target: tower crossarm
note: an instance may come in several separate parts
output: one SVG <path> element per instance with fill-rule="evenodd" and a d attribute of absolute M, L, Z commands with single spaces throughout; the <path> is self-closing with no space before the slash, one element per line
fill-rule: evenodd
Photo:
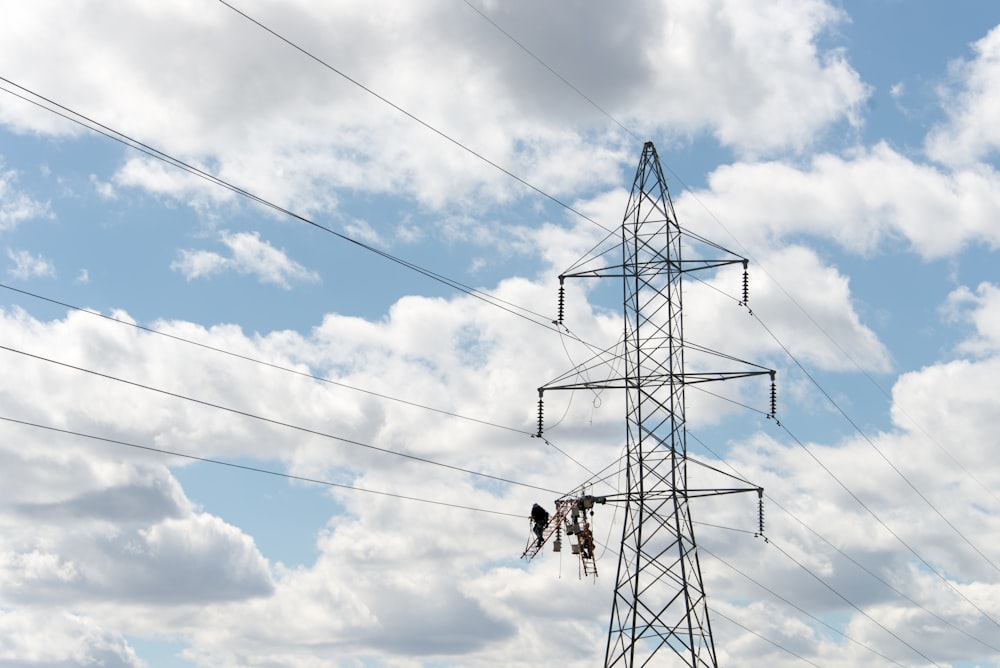
<path fill-rule="evenodd" d="M 647 388 L 662 386 L 668 386 L 672 383 L 681 382 L 687 384 L 694 384 L 717 381 L 723 381 L 767 375 L 772 375 L 770 370 L 762 371 L 724 372 L 690 372 L 679 374 L 653 374 L 639 378 L 616 378 L 597 381 L 585 381 L 574 383 L 552 384 L 546 385 L 539 388 L 540 392 L 552 390 L 582 390 L 605 389 L 635 389 L 641 386 Z"/>
<path fill-rule="evenodd" d="M 745 263 L 744 259 L 683 260 L 678 262 L 663 258 L 635 263 L 626 268 L 622 265 L 616 265 L 580 271 L 570 272 L 560 275 L 560 280 L 567 278 L 622 278 L 636 274 L 661 275 L 669 265 L 680 272 L 685 273 L 702 270 L 722 268 L 726 266 Z"/>

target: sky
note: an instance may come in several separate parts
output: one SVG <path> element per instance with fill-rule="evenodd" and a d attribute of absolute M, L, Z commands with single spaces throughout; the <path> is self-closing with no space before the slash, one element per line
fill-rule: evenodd
<path fill-rule="evenodd" d="M 559 276 L 621 222 L 644 141 L 656 144 L 680 225 L 749 260 L 750 309 L 740 306 L 741 271 L 725 270 L 684 281 L 685 339 L 777 371 L 777 413 L 769 420 L 769 383 L 751 380 L 686 391 L 690 456 L 765 488 L 766 541 L 756 535 L 758 507 L 753 493 L 691 502 L 719 665 L 1000 667 L 1000 461 L 994 454 L 1000 399 L 1000 4 L 964 0 L 685 0 L 609 3 L 454 0 L 335 2 L 254 0 L 103 3 L 1 0 L 0 90 L 0 666 L 594 666 L 603 661 L 622 518 L 612 504 L 594 510 L 598 577 L 584 577 L 568 551 L 519 559 L 529 536 L 528 510 L 582 487 L 598 495 L 620 491 L 619 463 L 625 439 L 624 397 L 612 390 L 546 393 L 544 440 L 535 437 L 537 390 L 622 336 L 621 286 L 610 279 L 567 280 L 564 328 L 554 326 Z"/>

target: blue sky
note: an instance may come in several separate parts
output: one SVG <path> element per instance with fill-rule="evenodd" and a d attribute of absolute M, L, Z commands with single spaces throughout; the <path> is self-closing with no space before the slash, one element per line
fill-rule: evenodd
<path fill-rule="evenodd" d="M 618 514 L 602 508 L 593 521 L 604 544 L 596 582 L 581 581 L 569 554 L 520 561 L 530 505 L 576 487 L 618 457 L 624 439 L 622 398 L 610 392 L 547 397 L 547 438 L 576 461 L 533 438 L 536 389 L 589 356 L 587 349 L 552 329 L 559 273 L 620 222 L 643 141 L 655 141 L 681 224 L 751 259 L 751 316 L 735 305 L 739 276 L 725 273 L 684 284 L 688 339 L 778 370 L 779 425 L 765 417 L 768 387 L 752 381 L 719 390 L 750 409 L 691 390 L 687 397 L 691 451 L 766 487 L 769 544 L 752 538 L 756 509 L 751 498 L 706 502 L 696 508 L 702 559 L 720 662 L 726 665 L 1000 666 L 1000 555 L 990 538 L 1000 530 L 1000 468 L 991 452 L 1000 400 L 1000 184 L 996 119 L 1000 103 L 1000 6 L 978 2 L 726 0 L 633 3 L 626 8 L 521 2 L 283 3 L 262 0 L 234 5 L 325 63 L 319 63 L 219 2 L 83 4 L 4 2 L 0 41 L 0 355 L 0 459 L 0 665 L 379 666 L 597 665 L 602 659 L 613 585 Z M 581 339 L 609 347 L 622 333 L 620 287 L 577 280 L 569 284 L 566 326 Z M 283 215 L 54 115 L 43 97 L 314 222 Z M 379 251 L 527 309 L 523 318 L 406 268 Z M 134 444 L 250 468 L 193 461 L 108 441 Z M 532 52 L 528 54 L 480 15 L 481 11 Z M 332 483 L 313 484 L 248 468 Z"/>

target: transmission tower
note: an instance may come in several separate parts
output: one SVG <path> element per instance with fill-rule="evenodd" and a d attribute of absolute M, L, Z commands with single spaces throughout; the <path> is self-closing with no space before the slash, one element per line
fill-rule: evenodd
<path fill-rule="evenodd" d="M 746 260 L 679 227 L 654 144 L 645 143 L 620 231 L 621 263 L 606 264 L 610 251 L 600 245 L 560 276 L 559 323 L 563 321 L 565 278 L 620 278 L 624 297 L 624 353 L 605 350 L 585 366 L 572 370 L 539 389 L 539 437 L 543 426 L 543 392 L 551 390 L 616 388 L 626 391 L 626 435 L 625 488 L 619 499 L 625 511 L 604 666 L 676 665 L 714 668 L 718 666 L 689 502 L 692 498 L 748 491 L 763 492 L 754 486 L 724 489 L 690 489 L 688 483 L 688 456 L 686 442 L 685 386 L 692 384 L 771 374 L 771 415 L 774 411 L 774 372 L 747 362 L 745 370 L 732 372 L 688 371 L 685 367 L 685 351 L 694 350 L 702 367 L 705 356 L 719 354 L 684 341 L 681 278 L 690 272 L 743 263 L 743 304 L 747 299 Z M 587 380 L 598 364 L 608 364 L 612 359 L 623 362 L 624 376 L 600 381 Z M 725 259 L 706 259 L 707 254 L 727 254 Z M 682 249 L 696 257 L 682 260 Z M 612 252 L 620 245 L 609 236 Z M 650 661 L 661 650 L 667 654 Z"/>

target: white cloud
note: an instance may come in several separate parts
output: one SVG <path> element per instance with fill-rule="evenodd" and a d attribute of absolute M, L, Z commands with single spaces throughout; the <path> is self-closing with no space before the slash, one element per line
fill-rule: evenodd
<path fill-rule="evenodd" d="M 857 367 L 883 372 L 891 368 L 890 354 L 878 337 L 860 318 L 853 300 L 848 277 L 826 263 L 812 250 L 803 246 L 790 245 L 761 256 L 758 260 L 768 268 L 765 275 L 757 268 L 750 267 L 750 305 L 779 341 L 784 343 L 795 357 L 810 367 L 848 371 Z M 691 296 L 685 304 L 688 317 L 688 337 L 702 345 L 750 360 L 786 359 L 779 344 L 769 333 L 758 327 L 748 327 L 743 335 L 734 339 L 731 330 L 745 319 L 745 312 L 725 296 L 739 294 L 742 279 L 741 270 L 721 272 L 706 285 L 692 281 L 687 290 Z M 720 327 L 721 313 L 732 312 L 732 325 Z"/>
<path fill-rule="evenodd" d="M 980 355 L 994 354 L 1000 350 L 1000 288 L 991 283 L 981 283 L 974 292 L 965 286 L 956 289 L 949 296 L 944 308 L 944 313 L 953 321 L 967 321 L 974 326 L 975 334 L 960 345 L 959 350 Z"/>
<path fill-rule="evenodd" d="M 219 5 L 209 10 L 182 2 L 154 10 L 139 4 L 81 13 L 50 1 L 16 11 L 0 30 L 5 59 L 15 70 L 35 73 L 25 83 L 96 119 L 274 201 L 305 213 L 336 207 L 334 188 L 407 195 L 435 208 L 451 202 L 505 201 L 529 192 L 489 166 Z M 845 119 L 852 123 L 868 91 L 838 50 L 820 51 L 819 37 L 844 19 L 841 13 L 822 1 L 685 0 L 662 7 L 655 2 L 551 12 L 532 3 L 486 6 L 484 10 L 610 111 L 645 134 L 694 135 L 706 132 L 740 152 L 765 153 L 808 146 L 816 134 Z M 340 70 L 466 146 L 558 197 L 612 182 L 631 156 L 623 137 L 608 132 L 608 119 L 565 93 L 564 86 L 472 10 L 441 1 L 406 7 L 385 0 L 360 7 L 337 2 L 318 6 L 260 3 L 249 12 Z M 115 185 L 139 187 L 208 206 L 232 195 L 147 158 L 131 158 L 118 170 Z M 68 129 L 29 105 L 5 105 L 1 121 L 16 129 L 60 134 Z M 73 35 L 39 52 L 37 41 L 24 38 L 34 27 Z M 74 74 L 37 65 L 50 60 L 78 63 Z M 184 52 L 171 48 L 183 40 Z"/>
<path fill-rule="evenodd" d="M 183 460 L 65 434 L 0 422 L 0 611 L 0 660 L 139 665 L 124 638 L 164 638 L 186 645 L 184 657 L 203 666 L 309 666 L 351 661 L 377 665 L 593 665 L 601 660 L 621 518 L 609 505 L 594 514 L 596 531 L 607 544 L 596 583 L 578 581 L 574 559 L 547 552 L 528 566 L 516 558 L 529 534 L 523 514 L 615 461 L 622 453 L 624 399 L 614 391 L 546 394 L 546 436 L 576 462 L 534 437 L 537 387 L 593 355 L 593 349 L 463 295 L 440 299 L 408 294 L 383 312 L 354 318 L 330 311 L 313 331 L 278 330 L 250 336 L 238 327 L 161 320 L 157 330 L 370 390 L 358 392 L 74 312 L 48 321 L 17 309 L 0 312 L 5 346 L 126 380 L 129 384 L 5 351 L 0 406 L 15 418 L 205 457 L 242 461 L 380 491 L 513 514 L 512 518 L 334 488 L 326 527 L 307 527 L 277 498 L 256 509 L 315 539 L 315 550 L 295 567 L 278 564 L 248 532 L 193 505 L 170 471 Z M 812 0 L 687 0 L 579 7 L 570 13 L 552 5 L 490 1 L 482 8 L 631 126 L 671 141 L 710 137 L 742 158 L 713 172 L 705 190 L 676 198 L 682 224 L 730 246 L 712 218 L 717 216 L 768 270 L 751 269 L 751 307 L 799 360 L 831 377 L 852 370 L 890 371 L 890 352 L 861 314 L 850 274 L 810 242 L 870 259 L 895 244 L 926 259 L 957 258 L 970 245 L 999 246 L 997 173 L 983 164 L 945 169 L 919 163 L 882 143 L 843 154 L 802 155 L 832 128 L 853 124 L 869 90 L 841 52 L 818 46 L 846 17 L 831 4 Z M 886 455 L 973 543 L 998 532 L 1000 469 L 987 446 L 997 416 L 998 288 L 988 283 L 954 290 L 943 310 L 953 340 L 894 383 L 890 418 L 870 412 L 883 428 L 863 436 L 834 431 L 799 389 L 779 386 L 782 427 L 761 417 L 758 433 L 725 429 L 737 406 L 689 392 L 691 436 L 722 433 L 727 462 L 767 491 L 769 544 L 743 533 L 698 525 L 711 607 L 826 666 L 873 665 L 877 657 L 814 624 L 711 556 L 725 558 L 753 578 L 908 666 L 918 659 L 777 551 L 778 546 L 939 663 L 987 662 L 990 652 L 872 579 L 810 528 L 931 610 L 984 639 L 996 631 L 952 590 L 952 585 L 1000 618 L 995 571 L 919 498 L 875 449 Z M 444 238 L 491 249 L 490 263 L 517 252 L 537 256 L 541 265 L 495 283 L 495 294 L 538 313 L 554 313 L 556 276 L 604 235 L 587 221 L 494 225 L 489 207 L 521 197 L 523 188 L 227 11 L 190 1 L 76 8 L 45 1 L 15 7 L 0 27 L 0 54 L 33 85 L 102 120 L 301 212 L 331 210 L 356 194 L 359 208 L 385 194 L 409 212 L 403 221 L 357 223 L 349 231 L 372 240 Z M 280 3 L 264 0 L 251 10 L 263 20 L 429 122 L 615 229 L 628 193 L 614 186 L 635 152 L 598 112 L 569 99 L 551 77 L 461 2 Z M 737 305 L 739 270 L 685 283 L 685 334 L 691 342 L 786 369 L 782 348 Z M 216 249 L 183 249 L 171 267 L 191 280 L 232 272 L 284 287 L 319 277 L 254 232 L 222 232 Z M 93 177 L 88 201 L 125 207 L 124 188 L 136 188 L 215 211 L 236 197 L 149 159 L 125 159 L 113 177 Z M 585 341 L 608 347 L 621 337 L 620 285 L 569 282 L 565 323 Z M 802 663 L 734 625 L 712 618 L 724 661 L 781 668 Z M 753 495 L 699 505 L 696 518 L 732 528 L 755 529 Z M 23 132 L 66 133 L 50 117 L 5 103 L 0 121 Z M 932 575 L 810 456 L 820 461 L 949 580 Z M 533 490 L 390 454 L 381 448 L 546 488 Z M 767 392 L 751 386 L 728 397 L 764 409 Z M 18 630 L 43 625 L 52 616 L 50 636 Z M 867 403 L 850 376 L 851 401 Z"/>
<path fill-rule="evenodd" d="M 90 181 L 94 189 L 98 196 L 105 200 L 109 200 L 113 201 L 118 199 L 118 195 L 112 183 L 101 181 L 96 175 L 92 174 L 90 176 Z"/>
<path fill-rule="evenodd" d="M 40 665 L 73 667 L 98 665 L 110 668 L 143 668 L 146 664 L 137 657 L 135 652 L 121 635 L 101 628 L 93 619 L 63 610 L 20 610 L 6 611 L 0 610 L 0 664 L 13 666 Z"/>
<path fill-rule="evenodd" d="M 56 274 L 54 266 L 47 259 L 40 255 L 34 255 L 26 250 L 18 250 L 7 248 L 7 255 L 14 262 L 14 266 L 8 268 L 7 273 L 14 278 L 25 280 L 37 277 L 54 277 Z"/>
<path fill-rule="evenodd" d="M 16 189 L 17 173 L 13 170 L 0 171 L 0 232 L 12 229 L 20 223 L 29 219 L 51 217 L 50 205 L 46 202 L 40 202 L 21 192 Z M 0 168 L 4 163 L 0 158 Z"/>
<path fill-rule="evenodd" d="M 677 205 L 683 224 L 723 240 L 733 234 L 752 254 L 800 233 L 831 240 L 849 252 L 865 255 L 877 254 L 886 244 L 902 238 L 912 250 L 928 260 L 951 256 L 976 243 L 1000 248 L 1000 228 L 994 223 L 1000 214 L 1000 174 L 986 167 L 948 172 L 909 159 L 882 143 L 849 157 L 818 153 L 805 168 L 782 162 L 737 163 L 716 169 L 709 177 L 709 191 L 681 195 Z M 718 220 L 727 228 L 720 230 Z"/>
<path fill-rule="evenodd" d="M 213 252 L 182 249 L 179 258 L 171 263 L 171 269 L 182 272 L 188 280 L 206 277 L 228 271 L 256 276 L 261 283 L 271 283 L 287 289 L 292 281 L 316 282 L 320 280 L 317 273 L 292 260 L 281 250 L 275 248 L 265 241 L 261 241 L 258 232 L 246 232 L 232 233 L 224 231 L 220 234 L 221 241 L 230 249 L 230 257 L 225 257 Z"/>
<path fill-rule="evenodd" d="M 361 219 L 356 219 L 344 226 L 344 231 L 353 238 L 369 244 L 377 245 L 381 245 L 383 242 L 378 233 L 371 225 L 368 221 Z"/>
<path fill-rule="evenodd" d="M 606 554 L 597 586 L 572 578 L 574 563 L 547 552 L 526 570 L 514 566 L 528 529 L 522 520 L 438 508 L 357 492 L 336 491 L 339 512 L 317 538 L 317 560 L 294 568 L 277 568 L 273 576 L 248 535 L 192 508 L 159 457 L 69 438 L 42 438 L 20 427 L 3 438 L 4 470 L 17 472 L 5 494 L 3 601 L 26 609 L 72 599 L 103 628 L 125 635 L 162 634 L 163 619 L 190 647 L 185 656 L 206 665 L 302 665 L 333 652 L 388 665 L 437 661 L 478 667 L 504 660 L 591 666 L 600 652 L 599 641 L 566 649 L 563 638 L 604 634 L 615 558 Z M 206 401 L 367 443 L 531 483 L 581 480 L 587 473 L 538 440 L 351 392 L 76 313 L 45 323 L 15 312 L 2 322 L 11 347 L 55 351 L 67 363 L 135 379 Z M 451 299 L 406 297 L 378 322 L 332 314 L 308 336 L 286 331 L 248 338 L 235 326 L 207 328 L 184 322 L 157 322 L 156 328 L 241 354 L 334 377 L 344 382 L 502 424 L 534 428 L 535 388 L 588 354 L 465 295 Z M 291 473 L 342 480 L 355 486 L 519 514 L 534 501 L 551 502 L 546 492 L 477 481 L 451 471 L 265 423 L 13 357 L 0 389 L 6 412 L 202 456 L 280 459 Z M 932 609 L 965 608 L 948 589 L 909 566 L 910 558 L 804 453 L 761 435 L 735 443 L 729 461 L 796 515 Z M 940 568 L 981 584 L 971 594 L 984 606 L 995 596 L 981 563 L 936 521 L 863 439 L 807 446 L 878 513 Z M 974 368 L 943 364 L 903 377 L 895 399 L 990 485 L 1000 484 L 1000 472 L 981 446 L 997 408 L 995 392 L 965 403 L 967 432 L 946 431 L 957 407 L 941 405 L 940 396 L 969 397 L 992 375 L 985 361 Z M 874 440 L 968 536 L 1000 530 L 995 517 L 961 512 L 976 501 L 976 490 L 932 444 L 903 428 Z M 870 582 L 820 540 L 771 508 L 769 530 L 772 540 L 904 636 L 918 611 Z M 621 400 L 607 392 L 599 404 L 590 395 L 548 399 L 549 437 L 595 471 L 619 455 Z M 704 544 L 764 584 L 806 605 L 840 613 L 797 567 L 765 544 L 704 529 Z M 793 249 L 782 257 L 790 272 L 817 277 L 828 305 L 808 304 L 824 322 L 837 323 L 850 314 L 846 280 L 805 250 Z M 864 662 L 847 643 L 821 638 L 775 602 L 774 634 L 814 659 L 818 652 Z M 612 341 L 620 334 L 617 315 L 594 315 L 582 289 L 573 288 L 572 327 L 588 341 Z M 705 556 L 702 561 L 709 589 L 728 601 L 760 600 L 764 593 Z M 552 303 L 551 286 L 509 279 L 494 290 L 504 299 L 542 310 Z M 727 526 L 754 528 L 753 503 L 719 503 L 711 518 Z M 610 507 L 593 518 L 603 541 L 616 542 Z M 878 360 L 880 351 L 848 317 L 842 327 Z M 721 609 L 746 623 L 755 612 L 731 601 Z M 756 640 L 730 628 L 726 651 Z M 693 321 L 713 308 L 691 299 Z M 859 632 L 870 644 L 883 650 L 881 637 Z"/>
<path fill-rule="evenodd" d="M 941 91 L 941 101 L 948 117 L 947 122 L 933 129 L 926 139 L 926 151 L 931 158 L 948 165 L 963 166 L 989 159 L 1000 147 L 1000 130 L 996 121 L 996 110 L 1000 105 L 1000 26 L 994 28 L 984 37 L 972 45 L 975 52 L 974 60 L 953 62 L 950 70 L 955 83 Z"/>
<path fill-rule="evenodd" d="M 666 127 L 680 127 L 689 132 L 708 130 L 722 143 L 740 152 L 750 154 L 807 148 L 830 125 L 843 121 L 860 125 L 859 107 L 871 92 L 847 61 L 844 53 L 836 50 L 819 52 L 817 38 L 847 18 L 830 4 L 820 1 L 798 2 L 781 0 L 764 4 L 737 0 L 719 0 L 712 2 L 683 2 L 667 4 L 662 31 L 646 44 L 647 57 L 657 73 L 654 84 L 658 100 L 676 100 L 673 104 L 658 104 L 649 110 L 669 118 Z"/>

